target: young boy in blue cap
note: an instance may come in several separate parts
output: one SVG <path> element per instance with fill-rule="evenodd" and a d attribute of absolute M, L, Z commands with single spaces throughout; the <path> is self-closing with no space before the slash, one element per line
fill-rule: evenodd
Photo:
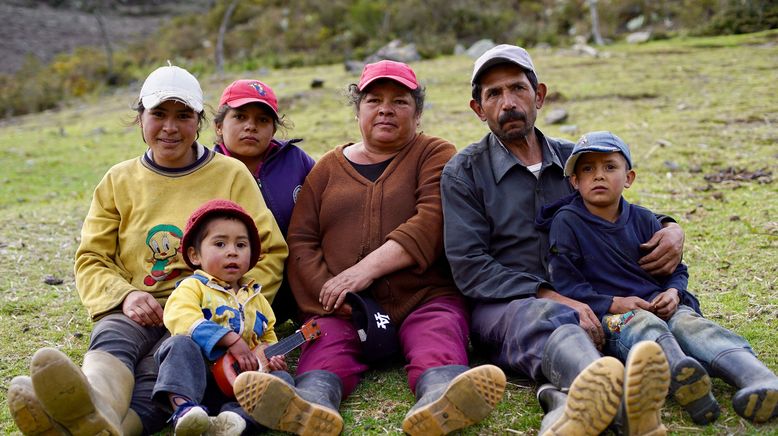
<path fill-rule="evenodd" d="M 608 131 L 586 133 L 576 144 L 563 169 L 577 192 L 570 203 L 559 208 L 554 214 L 550 229 L 549 275 L 558 292 L 589 305 L 601 320 L 607 340 L 603 351 L 624 361 L 631 347 L 643 340 L 654 340 L 661 346 L 668 360 L 671 372 L 670 392 L 698 424 L 712 423 L 719 415 L 719 406 L 712 394 L 710 378 L 706 369 L 739 389 L 731 401 L 738 415 L 756 422 L 764 422 L 778 415 L 778 377 L 758 359 L 745 339 L 701 316 L 698 299 L 687 290 L 688 275 L 686 265 L 680 264 L 672 274 L 662 279 L 651 276 L 639 267 L 638 260 L 643 254 L 639 247 L 661 227 L 652 211 L 629 203 L 622 197 L 623 190 L 630 187 L 636 177 L 627 143 Z"/>

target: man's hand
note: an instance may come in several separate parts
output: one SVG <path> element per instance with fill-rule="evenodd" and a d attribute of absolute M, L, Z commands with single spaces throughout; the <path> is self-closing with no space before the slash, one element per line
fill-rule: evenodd
<path fill-rule="evenodd" d="M 128 317 L 140 325 L 146 327 L 158 327 L 163 326 L 163 308 L 156 299 L 147 292 L 137 290 L 129 293 L 125 298 L 122 304 L 122 312 Z"/>
<path fill-rule="evenodd" d="M 663 320 L 669 319 L 676 311 L 680 302 L 679 291 L 675 288 L 670 288 L 656 296 L 651 305 L 652 307 L 650 310 Z"/>
<path fill-rule="evenodd" d="M 597 349 L 601 350 L 604 344 L 604 332 L 600 321 L 590 307 L 586 304 L 562 295 L 549 289 L 544 288 L 540 288 L 537 294 L 539 298 L 547 298 L 566 305 L 577 311 L 579 315 L 579 324 L 584 331 L 589 335 Z"/>
<path fill-rule="evenodd" d="M 632 310 L 641 309 L 653 311 L 653 307 L 652 304 L 636 296 L 632 296 L 628 297 L 614 297 L 608 312 L 612 314 L 620 314 L 628 312 Z"/>
<path fill-rule="evenodd" d="M 683 231 L 677 223 L 669 223 L 664 227 L 655 233 L 650 240 L 640 245 L 641 250 L 651 251 L 639 260 L 640 267 L 650 274 L 656 276 L 665 276 L 669 275 L 674 271 L 681 261 L 685 236 Z"/>

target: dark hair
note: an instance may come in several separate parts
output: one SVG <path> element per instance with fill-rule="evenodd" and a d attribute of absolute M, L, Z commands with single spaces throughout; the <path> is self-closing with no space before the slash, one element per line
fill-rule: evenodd
<path fill-rule="evenodd" d="M 353 105 L 356 111 L 358 112 L 360 103 L 367 94 L 367 90 L 360 91 L 357 84 L 351 83 L 346 90 L 346 95 L 349 105 Z M 413 90 L 409 90 L 416 105 L 416 115 L 420 116 L 423 110 L 425 97 L 425 87 L 420 86 Z M 392 79 L 380 79 L 379 81 L 390 80 Z"/>
<path fill-rule="evenodd" d="M 480 78 L 486 70 L 481 71 L 476 80 L 472 85 L 472 99 L 476 101 L 480 106 L 481 100 L 482 86 L 480 82 Z M 539 82 L 536 73 L 533 71 L 526 69 L 520 67 L 529 81 L 534 92 L 537 92 Z"/>
<path fill-rule="evenodd" d="M 136 112 L 136 114 L 132 124 L 140 125 L 141 117 L 144 111 L 146 110 L 142 103 L 143 102 L 139 102 L 131 108 Z M 203 125 L 207 120 L 205 109 L 197 114 L 198 118 L 197 123 L 198 123 L 196 141 L 199 137 L 200 131 Z"/>
<path fill-rule="evenodd" d="M 287 120 L 285 115 L 281 115 L 280 118 L 264 104 L 256 102 L 263 110 L 273 118 L 274 128 L 276 131 L 281 130 L 285 136 L 289 129 L 293 128 L 293 124 L 291 121 Z M 224 104 L 215 112 L 213 121 L 215 126 L 216 125 L 223 123 L 228 113 L 232 108 L 226 104 Z M 223 136 L 217 134 L 216 139 L 217 143 L 223 143 Z"/>
<path fill-rule="evenodd" d="M 248 233 L 250 231 L 244 222 L 236 216 L 229 213 L 223 213 L 211 213 L 204 218 L 198 225 L 195 231 L 191 246 L 199 253 L 201 250 L 201 246 L 203 241 L 207 235 L 205 231 L 209 224 L 217 219 L 233 220 L 239 222 L 244 225 Z M 188 257 L 188 252 L 184 254 Z"/>

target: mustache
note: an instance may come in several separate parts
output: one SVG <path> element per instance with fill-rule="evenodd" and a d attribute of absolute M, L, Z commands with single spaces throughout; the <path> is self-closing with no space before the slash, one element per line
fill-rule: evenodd
<path fill-rule="evenodd" d="M 526 123 L 527 119 L 525 113 L 516 110 L 512 110 L 507 112 L 503 112 L 498 118 L 498 123 L 503 124 L 512 121 L 521 121 Z"/>

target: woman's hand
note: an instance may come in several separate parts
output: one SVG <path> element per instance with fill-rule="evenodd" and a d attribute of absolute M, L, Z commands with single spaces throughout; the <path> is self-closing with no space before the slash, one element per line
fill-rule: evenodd
<path fill-rule="evenodd" d="M 369 268 L 365 268 L 365 263 L 360 262 L 325 282 L 320 292 L 319 301 L 325 311 L 335 311 L 342 305 L 348 292 L 358 292 L 363 290 L 372 284 L 374 279 L 369 272 Z"/>
<path fill-rule="evenodd" d="M 650 240 L 640 245 L 640 249 L 650 251 L 647 255 L 643 256 L 639 261 L 641 268 L 650 274 L 656 276 L 665 276 L 670 275 L 674 271 L 681 261 L 685 236 L 681 227 L 676 223 L 669 223 L 653 235 Z"/>
<path fill-rule="evenodd" d="M 268 359 L 268 367 L 270 371 L 287 371 L 288 367 L 284 356 L 280 355 L 276 355 Z"/>
<path fill-rule="evenodd" d="M 256 371 L 259 367 L 259 362 L 257 356 L 252 351 L 244 340 L 240 338 L 228 347 L 228 353 L 234 357 L 240 368 L 241 372 L 248 371 Z"/>
<path fill-rule="evenodd" d="M 680 302 L 679 291 L 675 288 L 670 288 L 656 296 L 651 304 L 651 311 L 655 313 L 661 319 L 666 320 L 670 318 L 676 311 Z"/>
<path fill-rule="evenodd" d="M 634 310 L 641 309 L 651 311 L 653 311 L 652 304 L 636 296 L 631 296 L 629 297 L 614 297 L 608 312 L 612 314 L 622 314 Z"/>
<path fill-rule="evenodd" d="M 125 298 L 122 304 L 122 312 L 128 317 L 140 325 L 146 327 L 158 327 L 163 326 L 163 308 L 156 299 L 147 292 L 137 290 L 129 293 Z"/>

